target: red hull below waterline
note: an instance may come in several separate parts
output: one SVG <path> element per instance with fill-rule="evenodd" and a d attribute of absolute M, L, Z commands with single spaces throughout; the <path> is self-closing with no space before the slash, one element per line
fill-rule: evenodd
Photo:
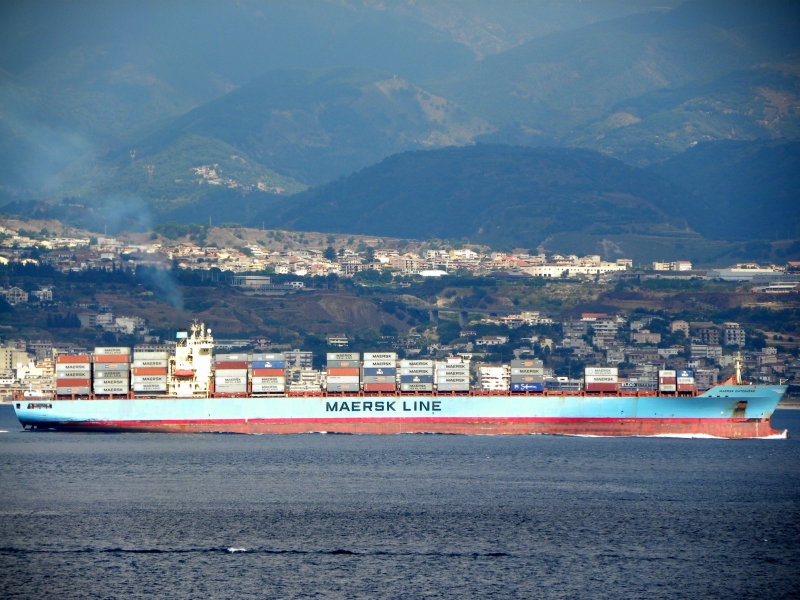
<path fill-rule="evenodd" d="M 412 433 L 476 435 L 524 435 L 539 434 L 585 436 L 639 436 L 712 437 L 733 439 L 787 437 L 787 433 L 772 429 L 769 419 L 581 419 L 540 418 L 490 419 L 434 418 L 373 419 L 263 419 L 182 421 L 105 421 L 49 423 L 46 427 L 67 430 L 133 432 L 278 434 L 320 433 L 361 434 L 408 434 Z"/>

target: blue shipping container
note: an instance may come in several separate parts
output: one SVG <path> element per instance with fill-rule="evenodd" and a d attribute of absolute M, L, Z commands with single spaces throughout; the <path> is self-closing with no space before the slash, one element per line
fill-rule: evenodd
<path fill-rule="evenodd" d="M 677 373 L 677 377 L 694 377 L 694 375 L 693 371 L 689 370 L 678 370 Z"/>
<path fill-rule="evenodd" d="M 285 361 L 253 361 L 250 366 L 254 369 L 281 369 L 285 368 Z"/>
<path fill-rule="evenodd" d="M 511 383 L 511 392 L 542 392 L 544 387 L 542 383 Z"/>
<path fill-rule="evenodd" d="M 401 383 L 433 383 L 433 375 L 401 375 Z"/>
<path fill-rule="evenodd" d="M 392 368 L 388 367 L 384 368 L 368 368 L 364 367 L 364 376 L 396 376 L 396 368 Z"/>

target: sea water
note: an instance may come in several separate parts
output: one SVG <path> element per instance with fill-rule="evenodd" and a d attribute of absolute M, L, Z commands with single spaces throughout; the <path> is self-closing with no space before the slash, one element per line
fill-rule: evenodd
<path fill-rule="evenodd" d="M 796 598 L 800 587 L 800 411 L 776 412 L 772 425 L 797 432 L 791 440 L 715 440 L 533 436 L 396 435 L 392 436 L 312 435 L 101 434 L 22 431 L 8 405 L 0 410 L 0 481 L 0 598 L 239 598 L 374 597 L 521 598 L 541 597 L 672 598 Z"/>

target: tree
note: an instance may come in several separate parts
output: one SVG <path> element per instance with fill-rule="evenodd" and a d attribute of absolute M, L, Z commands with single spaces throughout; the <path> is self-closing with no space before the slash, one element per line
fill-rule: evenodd
<path fill-rule="evenodd" d="M 366 248 L 365 255 L 366 260 L 368 263 L 372 263 L 375 259 L 375 252 L 374 248 L 370 246 Z"/>
<path fill-rule="evenodd" d="M 324 258 L 325 258 L 330 261 L 335 261 L 337 257 L 337 253 L 333 247 L 329 245 L 325 250 L 323 254 Z"/>
<path fill-rule="evenodd" d="M 382 336 L 387 336 L 396 337 L 398 333 L 398 329 L 394 325 L 386 323 L 380 326 L 380 332 Z"/>

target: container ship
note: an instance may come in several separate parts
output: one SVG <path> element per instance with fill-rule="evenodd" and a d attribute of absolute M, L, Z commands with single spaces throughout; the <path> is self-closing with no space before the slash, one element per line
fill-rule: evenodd
<path fill-rule="evenodd" d="M 655 436 L 737 438 L 787 438 L 789 432 L 773 430 L 769 421 L 787 387 L 744 383 L 737 363 L 736 375 L 700 394 L 689 371 L 659 371 L 659 382 L 653 389 L 633 388 L 619 382 L 615 367 L 587 367 L 581 388 L 546 380 L 541 360 L 515 360 L 509 365 L 487 369 L 479 390 L 470 386 L 470 363 L 457 356 L 443 361 L 401 360 L 392 352 L 358 353 L 330 352 L 324 374 L 312 372 L 309 382 L 299 388 L 287 385 L 285 356 L 281 354 L 215 354 L 211 331 L 196 323 L 187 331 L 179 331 L 174 352 L 132 351 L 128 348 L 96 348 L 92 354 L 57 357 L 55 394 L 32 390 L 14 398 L 15 414 L 24 428 L 91 431 L 234 433 L 270 434 L 307 433 L 394 434 L 405 433 L 496 434 L 547 434 L 601 436 Z M 492 369 L 498 369 L 510 376 L 494 379 Z"/>

